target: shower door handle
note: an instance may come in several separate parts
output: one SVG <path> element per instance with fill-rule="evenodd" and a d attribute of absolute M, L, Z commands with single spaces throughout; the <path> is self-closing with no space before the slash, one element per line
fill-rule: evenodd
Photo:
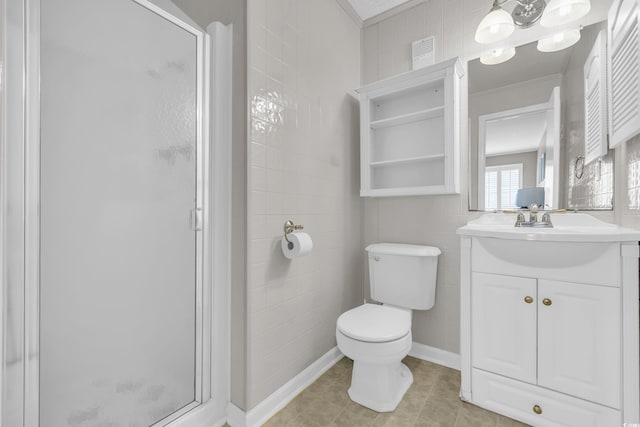
<path fill-rule="evenodd" d="M 201 226 L 202 220 L 201 216 L 202 210 L 203 209 L 197 208 L 190 210 L 189 221 L 189 225 L 192 231 L 199 231 L 203 228 Z"/>

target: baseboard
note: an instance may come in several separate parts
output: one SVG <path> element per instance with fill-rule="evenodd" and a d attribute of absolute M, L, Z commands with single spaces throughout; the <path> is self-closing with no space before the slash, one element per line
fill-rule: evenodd
<path fill-rule="evenodd" d="M 415 342 L 413 342 L 409 355 L 416 358 L 434 363 L 458 370 L 461 370 L 461 362 L 460 355 L 436 348 Z"/>
<path fill-rule="evenodd" d="M 246 413 L 234 405 L 230 403 L 228 408 L 227 419 L 228 424 L 233 427 L 257 427 L 261 425 L 283 408 L 303 390 L 344 357 L 338 348 L 334 347 L 293 378 L 248 412 Z"/>
<path fill-rule="evenodd" d="M 210 401 L 196 407 L 182 416 L 167 425 L 167 427 L 219 427 L 223 426 L 226 420 L 226 414 L 221 413 L 220 405 L 217 405 L 215 399 L 211 399 Z"/>
<path fill-rule="evenodd" d="M 233 427 L 247 427 L 247 414 L 242 410 L 232 403 L 229 403 L 227 410 L 227 424 Z"/>

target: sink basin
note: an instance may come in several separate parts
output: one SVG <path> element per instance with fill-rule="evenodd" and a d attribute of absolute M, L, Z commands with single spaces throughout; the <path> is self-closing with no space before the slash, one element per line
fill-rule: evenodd
<path fill-rule="evenodd" d="M 640 231 L 622 227 L 604 222 L 590 215 L 583 213 L 552 213 L 551 218 L 554 228 L 525 227 L 521 228 L 514 227 L 516 220 L 516 213 L 487 213 L 475 220 L 470 221 L 464 226 L 457 230 L 457 234 L 469 236 L 486 237 L 515 240 L 531 240 L 577 242 L 615 242 L 636 241 L 640 240 Z"/>

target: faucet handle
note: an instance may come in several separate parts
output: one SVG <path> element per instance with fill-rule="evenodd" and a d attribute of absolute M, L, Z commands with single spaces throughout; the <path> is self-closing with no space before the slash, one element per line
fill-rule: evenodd
<path fill-rule="evenodd" d="M 518 212 L 517 215 L 515 226 L 516 227 L 521 227 L 521 224 L 526 221 L 525 218 L 524 214 L 522 212 Z"/>
<path fill-rule="evenodd" d="M 551 221 L 550 214 L 547 212 L 545 212 L 542 217 L 541 222 L 546 223 L 548 227 L 553 227 L 553 225 Z"/>

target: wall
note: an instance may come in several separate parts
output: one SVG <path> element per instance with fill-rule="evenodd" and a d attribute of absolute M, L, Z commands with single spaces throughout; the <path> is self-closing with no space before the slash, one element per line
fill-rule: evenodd
<path fill-rule="evenodd" d="M 414 341 L 452 352 L 459 353 L 459 245 L 455 230 L 480 214 L 468 211 L 468 130 L 464 125 L 461 134 L 461 195 L 367 199 L 364 204 L 365 244 L 382 241 L 433 244 L 443 249 L 439 264 L 436 304 L 432 310 L 414 313 Z M 431 35 L 436 37 L 436 62 L 457 56 L 464 58 L 471 57 L 479 50 L 473 39 L 475 28 L 491 6 L 491 0 L 431 0 L 395 14 L 387 14 L 384 19 L 367 22 L 362 34 L 362 72 L 363 84 L 411 70 L 411 41 Z M 640 214 L 627 208 L 627 190 L 628 170 L 640 170 L 640 137 L 635 142 L 623 145 L 615 151 L 615 211 L 599 212 L 594 214 L 603 220 L 629 226 L 640 226 Z M 526 30 L 517 45 L 533 41 L 523 39 L 533 30 Z M 467 99 L 462 99 L 462 111 L 467 112 Z M 631 183 L 640 189 L 640 179 L 634 178 Z M 591 2 L 594 7 L 608 6 Z M 461 90 L 466 94 L 466 80 Z M 366 265 L 363 261 L 362 268 L 366 274 Z"/>
<path fill-rule="evenodd" d="M 248 400 L 246 409 L 250 409 L 329 350 L 335 346 L 335 322 L 340 313 L 362 302 L 362 265 L 364 261 L 359 190 L 359 112 L 357 100 L 351 95 L 360 82 L 360 29 L 335 1 L 319 0 L 248 0 L 248 51 L 250 120 L 248 202 L 248 305 L 247 310 Z M 280 245 L 284 223 L 288 218 L 303 226 L 315 241 L 312 255 L 289 261 L 282 256 Z"/>
<path fill-rule="evenodd" d="M 581 35 L 581 41 L 572 51 L 563 77 L 561 94 L 563 117 L 563 132 L 561 136 L 562 165 L 565 201 L 563 205 L 571 209 L 604 209 L 611 208 L 613 200 L 613 173 L 614 155 L 612 151 L 602 158 L 602 162 L 594 161 L 584 167 L 582 178 L 576 178 L 575 163 L 577 157 L 584 154 L 584 64 L 601 29 L 606 32 L 606 23 L 584 28 Z"/>
<path fill-rule="evenodd" d="M 493 166 L 517 164 L 523 164 L 523 188 L 533 187 L 537 187 L 537 151 L 533 151 L 531 152 L 521 153 L 487 157 L 486 160 L 486 166 Z"/>
<path fill-rule="evenodd" d="M 624 226 L 640 229 L 640 133 L 615 149 L 614 170 L 614 179 L 615 185 L 614 204 L 615 222 Z"/>
<path fill-rule="evenodd" d="M 629 145 L 628 166 L 627 195 L 627 205 L 630 210 L 640 210 L 640 138 L 636 138 L 633 143 Z"/>
<path fill-rule="evenodd" d="M 247 121 L 246 104 L 246 1 L 230 0 L 172 0 L 204 30 L 212 22 L 217 21 L 227 24 L 233 24 L 233 70 L 232 177 L 232 224 L 231 283 L 231 339 L 230 394 L 231 402 L 243 410 L 246 405 L 246 294 L 246 230 L 246 125 Z"/>

